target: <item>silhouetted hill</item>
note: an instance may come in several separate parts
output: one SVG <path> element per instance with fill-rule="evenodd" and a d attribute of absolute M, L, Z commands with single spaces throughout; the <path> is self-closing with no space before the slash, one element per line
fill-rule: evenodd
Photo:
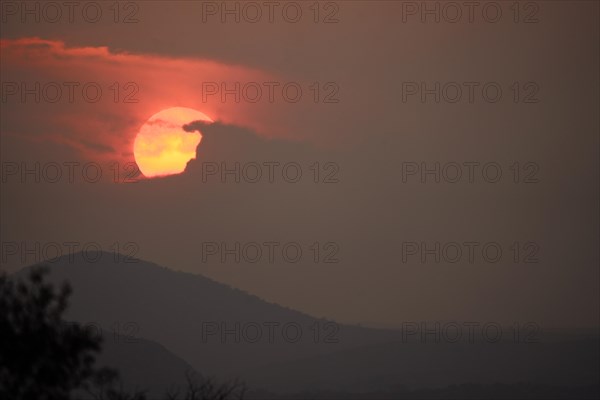
<path fill-rule="evenodd" d="M 247 400 L 303 400 L 312 399 L 335 400 L 420 400 L 451 399 L 462 400 L 469 399 L 478 400 L 485 399 L 520 400 L 531 399 L 544 400 L 559 399 L 563 400 L 584 399 L 597 400 L 600 396 L 600 385 L 580 386 L 538 385 L 521 382 L 513 384 L 471 384 L 451 385 L 444 388 L 409 390 L 403 387 L 392 388 L 392 390 L 354 393 L 349 391 L 308 391 L 289 394 L 274 393 L 266 391 L 249 391 L 246 395 Z"/>
<path fill-rule="evenodd" d="M 187 388 L 186 373 L 196 374 L 192 367 L 186 362 L 171 353 L 160 344 L 141 338 L 133 339 L 128 336 L 119 335 L 115 331 L 99 330 L 93 330 L 103 337 L 103 349 L 96 361 L 98 367 L 109 367 L 117 370 L 123 384 L 123 389 L 130 394 L 136 390 L 143 390 L 149 400 L 158 399 L 163 399 L 168 390 L 178 388 L 183 394 Z M 81 391 L 77 397 L 83 399 L 93 399 L 95 398 Z M 91 324 L 89 329 L 95 329 Z"/>
<path fill-rule="evenodd" d="M 84 260 L 81 253 L 76 253 L 71 261 L 67 255 L 49 265 L 52 271 L 48 279 L 58 282 L 66 280 L 72 284 L 74 291 L 68 314 L 69 318 L 84 323 L 94 323 L 110 331 L 115 324 L 127 327 L 129 335 L 150 339 L 162 344 L 176 355 L 189 362 L 198 371 L 236 377 L 242 371 L 279 362 L 289 361 L 304 357 L 328 353 L 365 344 L 392 340 L 396 332 L 336 325 L 275 304 L 268 303 L 254 296 L 199 275 L 178 272 L 144 261 L 128 263 L 122 258 L 115 262 L 113 253 L 103 253 L 98 262 L 91 263 Z M 215 334 L 210 334 L 210 329 L 216 329 Z M 260 329 L 260 337 L 255 340 Z"/>
<path fill-rule="evenodd" d="M 454 384 L 481 384 L 531 382 L 535 384 L 598 385 L 598 336 L 563 336 L 539 343 L 514 343 L 507 338 L 497 343 L 420 343 L 416 340 L 400 342 L 400 332 L 334 324 L 263 300 L 257 297 L 199 275 L 179 272 L 140 260 L 130 263 L 109 253 L 101 253 L 99 262 L 86 262 L 80 253 L 51 263 L 50 279 L 59 282 L 67 279 L 75 289 L 68 313 L 71 319 L 100 326 L 108 332 L 114 331 L 128 340 L 147 339 L 158 343 L 201 373 L 225 379 L 237 377 L 247 381 L 251 388 L 283 393 L 297 393 L 310 390 L 326 393 L 344 388 L 353 393 L 375 392 L 404 385 L 410 388 L 440 388 Z M 107 347 L 106 357 L 111 357 L 126 370 L 131 370 L 131 382 L 145 382 L 150 373 L 135 375 L 138 363 L 178 365 L 156 372 L 162 380 L 176 379 L 183 364 L 150 347 L 127 343 Z"/>
<path fill-rule="evenodd" d="M 245 376 L 250 387 L 267 387 L 280 392 L 300 392 L 308 388 L 325 393 L 338 391 L 341 387 L 351 393 L 375 392 L 382 389 L 402 385 L 412 390 L 426 388 L 442 388 L 452 385 L 473 383 L 491 385 L 499 382 L 510 384 L 526 381 L 539 386 L 600 385 L 599 344 L 597 336 L 585 338 L 574 338 L 568 341 L 515 344 L 509 341 L 494 343 L 449 343 L 427 344 L 394 342 L 356 348 L 279 364 L 246 372 Z"/>

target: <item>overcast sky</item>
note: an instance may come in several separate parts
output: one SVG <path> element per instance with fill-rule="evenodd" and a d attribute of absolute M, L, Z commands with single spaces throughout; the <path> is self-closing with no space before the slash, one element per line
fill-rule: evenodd
<path fill-rule="evenodd" d="M 15 2 L 3 2 L 1 29 L 2 109 L 0 132 L 3 169 L 1 199 L 2 267 L 10 270 L 33 263 L 36 253 L 24 257 L 8 254 L 8 242 L 33 248 L 36 243 L 95 242 L 111 252 L 116 242 L 120 250 L 174 269 L 203 274 L 284 306 L 342 321 L 396 324 L 409 320 L 535 322 L 542 327 L 598 327 L 599 304 L 598 247 L 598 105 L 598 2 L 533 2 L 534 6 L 511 10 L 509 2 L 498 2 L 502 14 L 492 23 L 495 8 L 460 8 L 461 20 L 451 23 L 455 10 L 440 6 L 440 23 L 408 2 L 362 1 L 282 3 L 272 9 L 262 5 L 260 19 L 244 3 L 226 2 L 233 9 L 238 3 L 240 23 L 233 14 L 221 15 L 222 2 L 147 2 L 122 3 L 118 15 L 103 2 L 98 23 L 88 22 L 95 10 L 78 7 L 53 24 L 54 11 L 40 6 L 39 24 Z M 186 107 L 201 111 L 218 123 L 212 125 L 192 124 L 186 128 L 203 134 L 196 156 L 182 175 L 123 184 L 134 157 L 132 144 L 139 129 L 153 114 L 171 107 Z M 257 263 L 212 252 L 215 244 L 233 247 L 257 242 L 264 254 Z M 59 183 L 36 182 L 32 173 L 21 176 L 22 168 L 35 168 L 35 162 L 61 164 L 63 176 Z M 80 176 L 87 162 L 102 166 L 103 179 L 93 184 Z M 299 246 L 303 257 L 295 263 L 285 259 L 281 249 L 291 242 L 290 256 Z M 223 167 L 232 168 L 239 162 L 240 183 L 232 173 L 221 176 Z M 426 251 L 440 243 L 440 263 Z M 74 182 L 68 183 L 66 163 L 74 163 Z M 97 86 L 103 91 L 97 102 L 89 101 Z M 240 84 L 237 94 L 222 94 L 223 88 L 234 88 Z M 274 263 L 268 257 L 269 242 L 274 242 Z M 257 164 L 263 177 L 253 184 Z M 58 85 L 62 95 L 53 103 Z M 503 252 L 494 263 L 496 248 Z M 457 245 L 463 255 L 455 260 Z"/>

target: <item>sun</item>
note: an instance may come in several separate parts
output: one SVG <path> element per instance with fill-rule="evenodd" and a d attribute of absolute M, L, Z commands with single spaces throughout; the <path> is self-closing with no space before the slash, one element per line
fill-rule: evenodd
<path fill-rule="evenodd" d="M 196 149 L 202 138 L 201 134 L 197 132 L 186 132 L 182 126 L 197 120 L 213 122 L 210 118 L 203 113 L 193 109 L 181 107 L 175 107 L 160 111 L 147 120 L 138 133 L 134 142 L 134 156 L 139 169 L 145 177 L 154 177 L 178 174 L 184 171 L 188 161 L 196 157 Z"/>

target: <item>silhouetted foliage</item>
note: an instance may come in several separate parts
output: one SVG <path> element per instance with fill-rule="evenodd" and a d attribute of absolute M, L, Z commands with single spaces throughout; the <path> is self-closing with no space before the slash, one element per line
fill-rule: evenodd
<path fill-rule="evenodd" d="M 47 267 L 38 267 L 31 270 L 26 280 L 16 279 L 0 273 L 0 399 L 23 400 L 69 400 L 87 393 L 87 397 L 98 400 L 147 400 L 143 390 L 129 393 L 125 390 L 116 370 L 108 368 L 98 368 L 94 366 L 96 356 L 101 350 L 101 337 L 77 324 L 65 321 L 64 316 L 72 289 L 66 282 L 57 291 L 52 284 L 44 282 L 44 276 L 49 272 Z M 188 386 L 180 400 L 215 400 L 242 399 L 245 389 L 244 385 L 238 382 L 219 384 L 214 380 L 195 376 L 192 371 L 186 375 Z M 179 390 L 165 393 L 165 398 L 179 399 Z"/>
<path fill-rule="evenodd" d="M 100 351 L 100 339 L 91 332 L 76 324 L 70 324 L 63 320 L 63 314 L 66 310 L 71 289 L 68 284 L 63 284 L 58 291 L 50 284 L 44 282 L 44 275 L 48 273 L 48 269 L 41 267 L 31 270 L 27 281 L 15 280 L 3 273 L 0 277 L 0 365 L 0 398 L 21 399 L 69 399 L 73 390 L 79 388 L 96 374 L 109 371 L 97 370 L 93 368 L 96 353 Z"/>
<path fill-rule="evenodd" d="M 205 378 L 200 376 L 196 376 L 193 371 L 186 371 L 186 379 L 188 384 L 186 393 L 179 397 L 179 390 L 175 389 L 169 390 L 166 395 L 167 400 L 216 400 L 243 399 L 246 389 L 245 385 L 237 381 L 230 383 L 225 383 L 219 384 L 212 378 Z"/>
<path fill-rule="evenodd" d="M 95 400 L 147 400 L 144 391 L 136 391 L 131 394 L 125 390 L 117 372 L 117 371 L 105 368 L 100 370 L 91 377 L 89 382 L 85 382 L 83 386 L 86 392 Z"/>

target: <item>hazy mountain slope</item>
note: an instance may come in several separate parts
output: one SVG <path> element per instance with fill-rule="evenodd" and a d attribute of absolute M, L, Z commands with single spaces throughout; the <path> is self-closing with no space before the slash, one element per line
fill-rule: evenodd
<path fill-rule="evenodd" d="M 343 388 L 356 392 L 385 389 L 402 385 L 417 387 L 438 387 L 451 384 L 532 382 L 570 385 L 598 383 L 598 336 L 577 336 L 572 339 L 544 341 L 540 343 L 512 343 L 509 337 L 498 343 L 460 343 L 421 344 L 414 338 L 408 343 L 399 342 L 400 332 L 339 325 L 337 331 L 323 321 L 299 312 L 266 302 L 256 297 L 198 275 L 177 272 L 148 262 L 124 263 L 122 259 L 115 261 L 112 254 L 103 253 L 100 262 L 86 263 L 78 253 L 72 261 L 65 257 L 51 264 L 51 279 L 59 282 L 67 279 L 75 289 L 68 315 L 71 319 L 100 326 L 109 331 L 114 331 L 129 341 L 144 338 L 157 342 L 202 373 L 222 378 L 241 377 L 254 388 L 262 388 L 273 391 L 336 390 Z M 121 364 L 131 377 L 130 382 L 148 382 L 147 374 L 136 375 L 137 361 L 154 357 L 157 361 L 143 361 L 149 364 L 161 363 L 155 349 L 148 350 L 130 343 L 113 343 L 107 350 L 106 356 Z M 181 362 L 178 367 L 157 372 L 161 379 L 179 381 Z M 222 344 L 219 329 L 222 322 L 228 331 Z M 286 340 L 282 328 L 286 324 L 294 324 Z M 216 329 L 215 334 L 208 336 L 205 323 Z M 296 340 L 291 340 L 299 327 L 303 334 Z M 262 330 L 262 336 L 254 342 L 257 327 Z"/>
<path fill-rule="evenodd" d="M 564 342 L 515 344 L 508 341 L 493 343 L 410 344 L 398 342 L 363 347 L 271 366 L 250 371 L 244 375 L 251 387 L 267 387 L 275 391 L 301 391 L 307 388 L 323 391 L 335 391 L 343 388 L 350 392 L 366 392 L 392 388 L 401 385 L 411 388 L 434 387 L 472 383 L 484 384 L 530 382 L 535 384 L 558 385 L 600 385 L 599 346 L 598 335 Z"/>
<path fill-rule="evenodd" d="M 118 370 L 124 382 L 131 388 L 138 388 L 146 390 L 150 399 L 163 398 L 166 390 L 173 386 L 186 388 L 186 373 L 195 373 L 192 367 L 185 361 L 171 353 L 158 343 L 143 339 L 139 339 L 132 342 L 126 337 L 105 332 L 106 336 L 102 353 L 96 361 L 100 365 L 114 368 Z"/>
<path fill-rule="evenodd" d="M 328 353 L 365 344 L 393 340 L 395 332 L 347 326 L 328 326 L 326 322 L 296 311 L 266 302 L 256 297 L 198 275 L 178 272 L 143 261 L 132 263 L 114 262 L 113 254 L 103 253 L 99 262 L 87 263 L 78 252 L 72 261 L 66 256 L 51 264 L 51 280 L 58 282 L 68 280 L 75 289 L 68 312 L 69 318 L 85 323 L 93 323 L 109 330 L 116 326 L 126 330 L 129 336 L 146 338 L 162 344 L 176 355 L 190 363 L 197 371 L 226 376 L 237 376 L 241 371 L 276 362 L 283 362 L 308 356 Z M 258 328 L 261 332 L 261 337 L 253 343 Z M 231 330 L 221 341 L 221 331 Z M 207 334 L 210 327 L 218 330 L 212 335 Z"/>
<path fill-rule="evenodd" d="M 109 367 L 117 370 L 124 390 L 131 393 L 135 390 L 141 390 L 145 392 L 149 400 L 158 399 L 164 399 L 168 390 L 178 388 L 184 393 L 187 386 L 186 374 L 190 373 L 193 377 L 196 373 L 188 363 L 172 354 L 160 344 L 144 339 L 137 339 L 133 341 L 128 337 L 104 330 L 94 332 L 102 336 L 103 340 L 102 353 L 96 358 L 96 367 Z M 83 399 L 93 399 L 94 397 L 85 392 L 78 392 L 77 397 Z"/>

